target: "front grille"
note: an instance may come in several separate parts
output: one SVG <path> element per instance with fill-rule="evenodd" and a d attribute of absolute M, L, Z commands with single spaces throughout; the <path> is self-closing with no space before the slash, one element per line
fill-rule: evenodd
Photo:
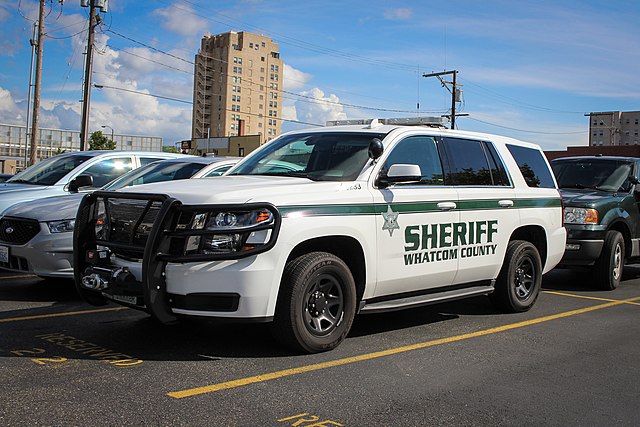
<path fill-rule="evenodd" d="M 129 245 L 132 249 L 113 249 L 114 253 L 129 258 L 140 258 L 154 222 L 161 206 L 161 202 L 151 202 L 143 200 L 115 199 L 108 199 L 107 210 L 108 208 L 108 225 L 107 240 L 114 243 L 125 245 Z"/>
<path fill-rule="evenodd" d="M 40 224 L 35 220 L 22 219 L 7 217 L 0 219 L 0 241 L 2 242 L 21 245 L 25 244 L 39 233 L 40 229 Z"/>

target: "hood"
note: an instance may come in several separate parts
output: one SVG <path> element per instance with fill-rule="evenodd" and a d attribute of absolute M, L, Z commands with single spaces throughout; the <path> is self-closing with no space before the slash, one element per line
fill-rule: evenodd
<path fill-rule="evenodd" d="M 18 191 L 22 191 L 29 190 L 35 191 L 42 190 L 47 188 L 47 186 L 29 184 L 19 183 L 9 183 L 5 182 L 0 184 L 0 195 L 2 195 Z"/>
<path fill-rule="evenodd" d="M 75 218 L 80 203 L 85 193 L 75 193 L 77 194 L 64 195 L 44 198 L 15 204 L 6 209 L 3 213 L 3 216 L 9 216 L 22 218 L 33 219 L 43 222 L 67 219 Z"/>
<path fill-rule="evenodd" d="M 0 184 L 0 215 L 7 208 L 19 202 L 32 200 L 46 197 L 61 193 L 64 193 L 61 187 L 49 186 L 41 186 L 25 184 Z"/>
<path fill-rule="evenodd" d="M 335 201 L 337 191 L 350 187 L 354 182 L 322 181 L 312 181 L 307 178 L 242 175 L 244 176 L 225 176 L 165 182 L 139 185 L 119 190 L 121 192 L 164 194 L 177 199 L 187 205 L 216 204 L 241 204 L 249 202 L 267 202 L 277 205 L 282 205 L 312 203 L 320 203 L 325 197 Z M 350 191 L 350 200 L 354 200 L 355 194 Z"/>
<path fill-rule="evenodd" d="M 593 206 L 602 202 L 610 202 L 613 200 L 618 200 L 623 198 L 614 193 L 590 189 L 561 189 L 561 194 L 565 205 L 578 207 L 583 206 Z"/>

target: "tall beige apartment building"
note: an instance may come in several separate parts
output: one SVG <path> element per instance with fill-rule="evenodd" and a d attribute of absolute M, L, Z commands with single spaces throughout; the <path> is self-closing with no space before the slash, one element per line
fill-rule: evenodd
<path fill-rule="evenodd" d="M 589 114 L 590 118 L 589 146 L 610 146 L 639 145 L 640 138 L 639 134 L 640 128 L 640 111 L 623 112 L 616 111 L 612 112 L 593 112 Z"/>
<path fill-rule="evenodd" d="M 278 45 L 267 37 L 247 32 L 230 32 L 216 35 L 205 33 L 201 43 L 201 47 L 195 57 L 195 66 L 192 129 L 192 139 L 236 136 L 241 135 L 261 135 L 261 144 L 273 138 L 281 133 L 282 90 L 283 64 L 278 51 Z"/>

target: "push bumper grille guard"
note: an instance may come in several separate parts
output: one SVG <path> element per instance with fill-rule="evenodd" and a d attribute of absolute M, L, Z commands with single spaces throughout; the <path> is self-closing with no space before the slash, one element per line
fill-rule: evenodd
<path fill-rule="evenodd" d="M 281 216 L 273 205 L 266 203 L 252 203 L 236 205 L 184 205 L 179 201 L 166 195 L 135 193 L 96 191 L 84 197 L 77 212 L 74 233 L 74 277 L 77 290 L 86 301 L 94 305 L 104 305 L 107 301 L 103 294 L 109 295 L 108 274 L 106 278 L 106 290 L 90 289 L 82 283 L 88 271 L 100 274 L 105 271 L 118 272 L 109 262 L 110 257 L 89 259 L 88 252 L 105 249 L 116 254 L 123 252 L 142 261 L 142 282 L 137 282 L 142 291 L 143 304 L 133 306 L 148 312 L 163 324 L 175 322 L 166 288 L 165 269 L 167 262 L 199 262 L 240 259 L 267 251 L 275 245 L 281 222 Z M 238 211 L 246 212 L 260 209 L 270 211 L 271 220 L 251 226 L 223 229 L 190 229 L 194 215 L 201 213 Z M 270 229 L 267 241 L 244 250 L 228 253 L 187 253 L 187 243 L 191 237 L 200 237 L 197 250 L 202 250 L 205 235 L 226 235 L 241 234 L 245 242 L 250 233 Z M 139 201 L 137 210 L 127 210 L 127 218 L 118 217 L 112 222 L 110 207 L 113 203 L 135 204 Z M 96 236 L 96 227 L 100 222 L 105 232 L 100 236 Z M 128 241 L 123 242 L 123 228 L 128 229 Z M 153 218 L 151 229 L 142 220 Z M 126 221 L 124 226 L 117 229 L 118 222 Z M 145 231 L 149 232 L 145 239 L 140 237 Z"/>

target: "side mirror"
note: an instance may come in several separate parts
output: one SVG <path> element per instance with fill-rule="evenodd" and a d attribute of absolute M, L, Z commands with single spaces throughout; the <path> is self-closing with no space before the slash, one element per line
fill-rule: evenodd
<path fill-rule="evenodd" d="M 72 193 L 77 193 L 80 188 L 85 187 L 93 187 L 93 177 L 90 175 L 80 175 L 75 178 L 69 182 L 68 187 L 68 191 Z"/>
<path fill-rule="evenodd" d="M 636 176 L 630 175 L 628 179 L 631 184 L 636 185 L 640 182 Z"/>
<path fill-rule="evenodd" d="M 381 140 L 377 138 L 374 138 L 370 143 L 368 150 L 368 154 L 370 159 L 375 160 L 377 159 L 383 154 L 384 148 L 383 144 Z"/>
<path fill-rule="evenodd" d="M 422 174 L 420 166 L 415 164 L 394 164 L 389 169 L 386 174 L 381 175 L 378 180 L 378 187 L 385 188 L 394 183 L 403 183 L 418 182 L 422 179 Z"/>

